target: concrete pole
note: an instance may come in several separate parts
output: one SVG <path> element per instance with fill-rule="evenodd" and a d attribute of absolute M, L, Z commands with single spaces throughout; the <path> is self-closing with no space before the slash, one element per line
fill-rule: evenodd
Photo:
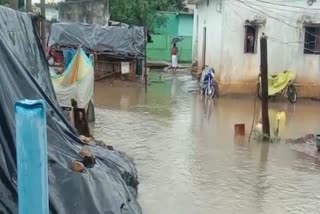
<path fill-rule="evenodd" d="M 262 124 L 263 128 L 264 140 L 268 140 L 270 137 L 270 128 L 268 110 L 268 71 L 267 44 L 267 37 L 263 34 L 261 38 L 260 37 L 261 65 L 261 77 L 262 97 Z"/>

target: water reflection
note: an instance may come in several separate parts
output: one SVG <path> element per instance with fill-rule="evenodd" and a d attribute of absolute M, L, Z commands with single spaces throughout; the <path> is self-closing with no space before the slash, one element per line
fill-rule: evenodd
<path fill-rule="evenodd" d="M 269 144 L 247 143 L 247 139 L 238 144 L 234 144 L 234 124 L 244 123 L 248 134 L 252 121 L 254 104 L 252 99 L 222 98 L 210 102 L 197 94 L 187 93 L 195 90 L 196 82 L 186 75 L 178 75 L 168 79 L 163 83 L 154 84 L 149 88 L 149 92 L 145 96 L 143 89 L 131 89 L 111 88 L 103 86 L 96 86 L 95 101 L 101 108 L 97 110 L 97 121 L 95 125 L 95 133 L 97 137 L 102 139 L 134 157 L 138 170 L 141 183 L 139 187 L 139 201 L 145 213 L 160 214 L 166 213 L 181 214 L 190 214 L 199 213 L 203 214 L 222 213 L 253 214 L 260 213 L 264 214 L 305 213 L 319 213 L 320 188 L 318 184 L 320 165 L 311 159 L 291 150 L 284 144 Z M 319 117 L 317 113 L 320 103 L 301 100 L 295 105 L 284 102 L 270 103 L 270 110 L 271 127 L 276 128 L 275 117 L 276 112 L 285 111 L 287 115 L 286 123 L 281 124 L 280 134 L 284 137 L 298 137 L 308 133 L 318 132 Z M 258 118 L 261 112 L 257 111 Z"/>

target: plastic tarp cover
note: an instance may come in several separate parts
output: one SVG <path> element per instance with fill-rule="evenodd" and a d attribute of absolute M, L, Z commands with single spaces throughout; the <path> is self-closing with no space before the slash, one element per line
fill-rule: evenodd
<path fill-rule="evenodd" d="M 268 92 L 269 96 L 275 95 L 287 87 L 288 83 L 294 79 L 295 78 L 295 74 L 291 71 L 283 71 L 273 76 L 269 76 L 268 79 Z"/>
<path fill-rule="evenodd" d="M 92 62 L 89 58 L 84 52 L 82 48 L 79 48 L 64 73 L 60 75 L 54 74 L 53 75 L 51 71 L 51 77 L 52 81 L 59 103 L 64 106 L 71 106 L 71 99 L 76 99 L 79 108 L 86 108 L 93 97 L 94 89 L 94 71 L 93 67 Z"/>
<path fill-rule="evenodd" d="M 64 63 L 67 68 L 68 66 L 71 62 L 73 58 L 76 53 L 77 52 L 73 49 L 70 49 L 68 48 L 64 50 L 63 49 Z"/>
<path fill-rule="evenodd" d="M 98 145 L 91 145 L 90 149 L 96 155 L 96 165 L 90 169 L 86 169 L 84 173 L 75 173 L 69 169 L 74 160 L 80 160 L 79 151 L 83 146 L 76 132 L 69 124 L 65 118 L 56 99 L 49 72 L 48 66 L 38 38 L 32 24 L 31 17 L 25 14 L 0 6 L 0 115 L 1 119 L 0 130 L 0 214 L 18 214 L 18 209 L 16 153 L 15 140 L 15 124 L 14 105 L 17 100 L 26 99 L 43 99 L 47 106 L 48 165 L 49 183 L 49 202 L 51 214 L 89 214 L 138 214 L 143 213 L 136 200 L 137 190 L 137 173 L 134 165 L 130 158 L 120 151 L 110 150 Z"/>
<path fill-rule="evenodd" d="M 144 27 L 132 26 L 127 27 L 125 26 L 102 26 L 93 24 L 73 23 L 55 23 L 51 25 L 49 38 L 48 43 L 48 47 L 55 45 L 65 46 L 69 47 L 71 46 L 76 47 L 81 46 L 85 49 L 101 52 L 106 52 L 111 55 L 115 55 L 139 57 L 144 57 L 144 45 L 145 41 L 144 36 Z"/>

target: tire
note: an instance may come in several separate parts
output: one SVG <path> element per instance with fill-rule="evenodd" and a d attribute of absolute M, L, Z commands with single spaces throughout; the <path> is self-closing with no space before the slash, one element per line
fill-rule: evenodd
<path fill-rule="evenodd" d="M 259 99 L 262 100 L 262 95 L 261 86 L 259 82 L 257 85 L 257 92 L 256 92 Z"/>
<path fill-rule="evenodd" d="M 288 99 L 290 102 L 291 103 L 295 103 L 297 100 L 297 92 L 295 86 L 293 84 L 289 84 L 291 85 L 288 85 L 287 92 Z"/>
<path fill-rule="evenodd" d="M 51 67 L 52 66 L 55 64 L 55 61 L 53 57 L 49 57 L 48 59 L 48 63 Z"/>
<path fill-rule="evenodd" d="M 210 92 L 209 94 L 209 90 L 208 86 L 205 90 L 205 96 L 207 97 L 214 98 L 215 94 L 215 90 L 214 86 L 211 86 L 210 89 L 211 94 Z"/>

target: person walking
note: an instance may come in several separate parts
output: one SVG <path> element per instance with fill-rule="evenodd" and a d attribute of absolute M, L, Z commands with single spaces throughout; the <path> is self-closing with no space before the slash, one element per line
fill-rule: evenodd
<path fill-rule="evenodd" d="M 176 72 L 176 70 L 178 66 L 178 60 L 177 56 L 178 52 L 178 48 L 176 47 L 176 43 L 174 43 L 172 48 L 171 49 L 171 54 L 172 62 L 171 66 L 173 70 L 174 75 Z"/>

